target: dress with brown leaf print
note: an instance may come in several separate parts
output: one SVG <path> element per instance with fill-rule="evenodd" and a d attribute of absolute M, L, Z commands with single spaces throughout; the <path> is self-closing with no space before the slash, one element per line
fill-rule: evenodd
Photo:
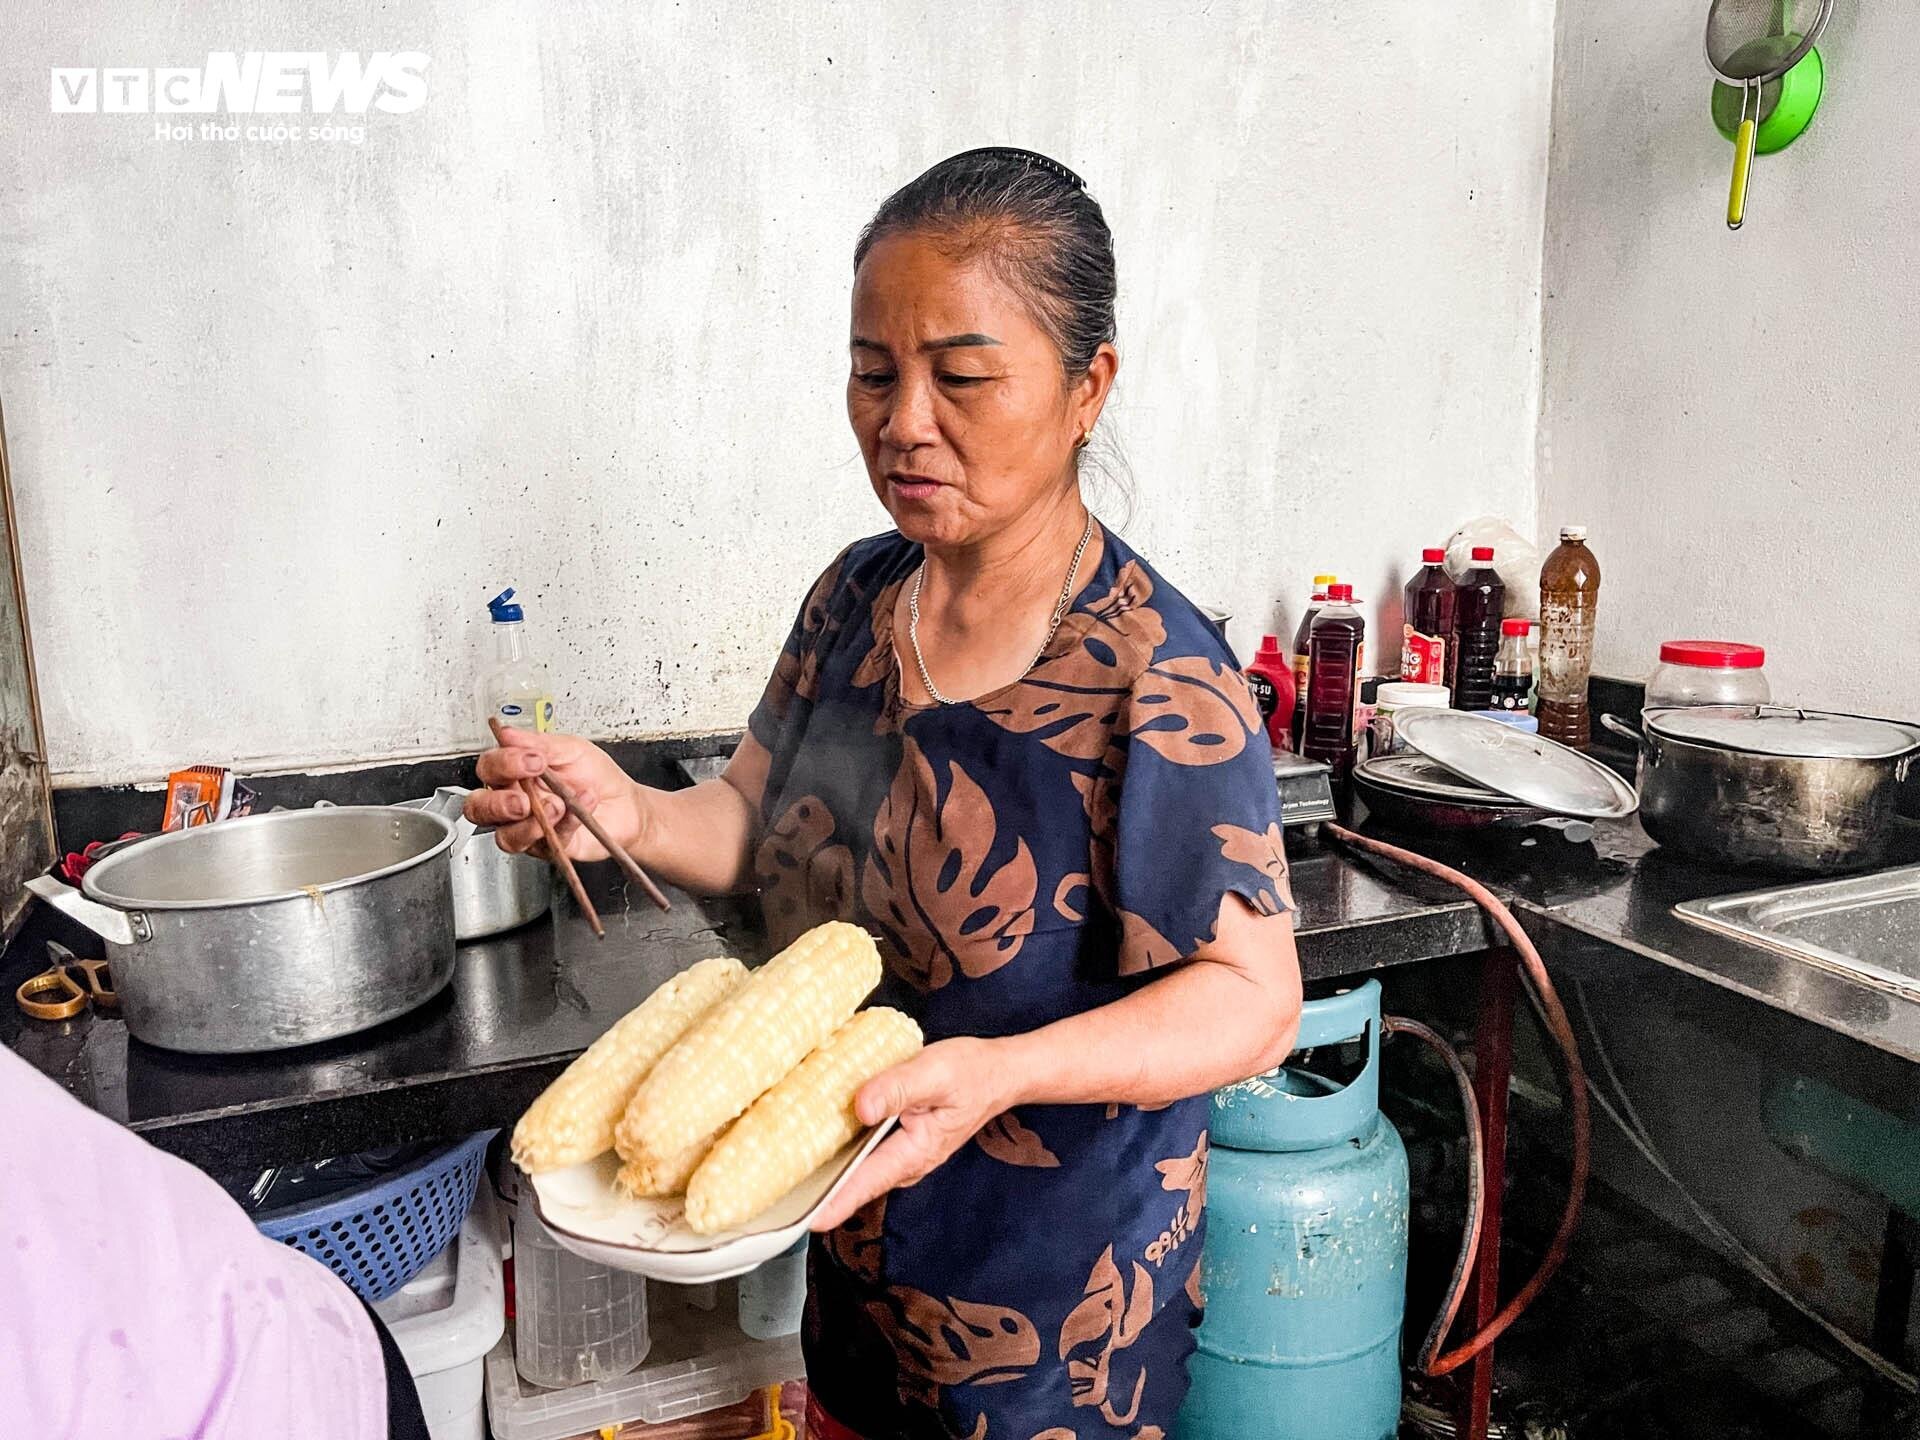
<path fill-rule="evenodd" d="M 880 1000 L 914 1014 L 929 1038 L 1017 1033 L 1115 1001 L 1210 940 L 1227 893 L 1268 915 L 1290 908 L 1270 754 L 1237 666 L 1206 619 L 1119 539 L 1102 530 L 1099 556 L 1053 640 L 1024 680 L 957 706 L 918 707 L 903 699 L 892 609 L 921 559 L 919 548 L 893 533 L 852 545 L 812 588 L 749 728 L 771 757 L 756 864 L 771 938 L 781 944 L 825 919 L 849 919 L 874 933 L 888 965 Z M 951 1440 L 1164 1440 L 1180 1404 L 1198 1301 L 1193 1279 L 1204 1230 L 1208 1100 L 1200 1097 L 1153 1109 L 1127 1105 L 1025 1106 L 995 1119 L 929 1178 L 877 1201 L 812 1248 L 805 1343 L 810 1383 L 824 1410 L 861 1436 Z"/>

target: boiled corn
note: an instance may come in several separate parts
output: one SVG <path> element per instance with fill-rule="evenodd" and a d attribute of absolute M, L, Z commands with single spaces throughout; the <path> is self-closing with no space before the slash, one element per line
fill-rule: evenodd
<path fill-rule="evenodd" d="M 745 980 L 748 971 L 737 958 L 705 959 L 672 978 L 596 1040 L 560 1074 L 519 1119 L 512 1136 L 512 1159 L 528 1174 L 540 1173 L 588 1161 L 613 1146 L 615 1127 L 640 1081 L 692 1026 Z"/>
<path fill-rule="evenodd" d="M 810 930 L 759 969 L 687 1033 L 641 1082 L 617 1128 L 615 1142 L 623 1158 L 663 1166 L 703 1138 L 715 1134 L 779 1081 L 841 1026 L 881 980 L 881 961 L 873 939 L 861 928 L 845 922 L 830 922 Z"/>
<path fill-rule="evenodd" d="M 663 1162 L 642 1158 L 625 1161 L 617 1174 L 616 1182 L 627 1194 L 638 1197 L 659 1197 L 683 1193 L 691 1176 L 710 1151 L 719 1135 L 709 1135 Z"/>
<path fill-rule="evenodd" d="M 853 1102 L 860 1087 L 884 1070 L 913 1056 L 922 1046 L 921 1032 L 915 1023 L 899 1011 L 878 1007 L 857 1014 L 758 1101 L 719 1139 L 687 1184 L 685 1213 L 688 1224 L 697 1233 L 710 1234 L 736 1227 L 760 1214 L 862 1131 Z"/>

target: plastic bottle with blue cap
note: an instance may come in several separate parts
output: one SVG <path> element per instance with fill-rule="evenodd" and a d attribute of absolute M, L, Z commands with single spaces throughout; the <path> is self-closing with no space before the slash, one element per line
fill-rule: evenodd
<path fill-rule="evenodd" d="M 513 602 L 516 591 L 511 586 L 489 601 L 494 647 L 494 663 L 483 673 L 476 693 L 483 731 L 489 717 L 497 717 L 503 725 L 542 732 L 552 729 L 554 709 L 545 667 L 530 654 L 525 636 L 523 606 Z"/>

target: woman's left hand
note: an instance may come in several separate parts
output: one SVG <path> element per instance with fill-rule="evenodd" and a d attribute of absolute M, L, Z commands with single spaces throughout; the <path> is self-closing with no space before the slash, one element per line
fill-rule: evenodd
<path fill-rule="evenodd" d="M 832 1230 L 870 1201 L 891 1190 L 916 1184 L 974 1137 L 989 1122 L 1017 1102 L 1012 1078 L 991 1040 L 963 1037 L 934 1042 L 913 1058 L 878 1075 L 862 1087 L 856 1098 L 856 1112 L 863 1125 L 875 1125 L 891 1114 L 900 1117 L 898 1127 L 852 1174 L 842 1189 L 813 1220 L 814 1231 Z"/>

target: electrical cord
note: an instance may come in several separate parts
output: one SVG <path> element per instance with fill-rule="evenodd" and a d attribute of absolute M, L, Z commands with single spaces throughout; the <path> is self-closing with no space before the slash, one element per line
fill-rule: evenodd
<path fill-rule="evenodd" d="M 1486 887 L 1462 873 L 1429 858 L 1328 822 L 1322 829 L 1339 842 L 1446 881 L 1471 896 L 1507 936 L 1519 958 L 1530 995 L 1541 1007 L 1547 1031 L 1562 1053 L 1567 1072 L 1572 1130 L 1572 1166 L 1566 1203 L 1557 1229 L 1534 1274 L 1492 1319 L 1464 1343 L 1446 1352 L 1428 1357 L 1423 1344 L 1423 1372 L 1431 1376 L 1445 1375 L 1475 1359 L 1506 1331 L 1540 1293 L 1564 1261 L 1580 1217 L 1590 1166 L 1590 1117 L 1588 1094 L 1590 1085 L 1568 1017 L 1537 950 L 1510 910 Z M 1462 1304 L 1471 1264 L 1458 1265 L 1442 1310 L 1442 1337 Z M 1475 1210 L 1463 1239 L 1463 1254 L 1476 1252 L 1479 1240 L 1480 1212 Z"/>

